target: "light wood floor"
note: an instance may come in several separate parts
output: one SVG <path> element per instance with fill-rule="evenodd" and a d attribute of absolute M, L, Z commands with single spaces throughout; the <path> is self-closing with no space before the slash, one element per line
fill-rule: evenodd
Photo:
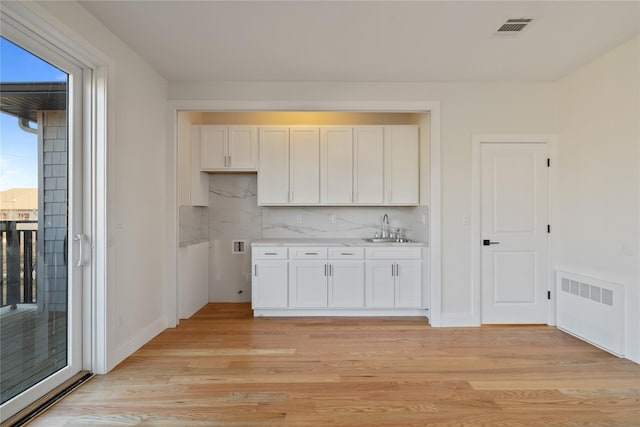
<path fill-rule="evenodd" d="M 640 426 L 640 366 L 602 351 L 550 327 L 430 328 L 419 318 L 370 319 L 328 318 L 253 319 L 248 304 L 211 304 L 176 328 L 165 331 L 107 375 L 97 376 L 33 422 L 31 426 L 308 426 L 460 426 L 467 425 L 538 426 Z"/>

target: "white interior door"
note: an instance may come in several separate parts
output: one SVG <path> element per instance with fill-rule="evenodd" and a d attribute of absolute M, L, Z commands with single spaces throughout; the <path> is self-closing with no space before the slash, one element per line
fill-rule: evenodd
<path fill-rule="evenodd" d="M 481 253 L 482 324 L 539 324 L 548 322 L 548 301 L 547 296 L 548 284 L 548 184 L 547 145 L 543 143 L 481 143 L 481 226 L 482 244 Z"/>

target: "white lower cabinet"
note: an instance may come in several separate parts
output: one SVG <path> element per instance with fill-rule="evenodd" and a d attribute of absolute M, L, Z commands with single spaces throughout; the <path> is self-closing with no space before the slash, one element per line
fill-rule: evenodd
<path fill-rule="evenodd" d="M 329 265 L 328 294 L 328 306 L 334 308 L 363 308 L 365 305 L 364 261 L 332 261 Z"/>
<path fill-rule="evenodd" d="M 287 308 L 289 304 L 288 297 L 288 253 L 287 248 L 277 247 L 261 247 L 252 249 L 252 307 L 255 309 L 278 309 Z"/>
<path fill-rule="evenodd" d="M 288 291 L 287 286 L 288 280 L 287 261 L 256 261 L 254 264 L 254 270 L 252 292 L 252 304 L 253 308 L 288 308 Z"/>
<path fill-rule="evenodd" d="M 422 261 L 408 261 L 396 261 L 395 308 L 422 308 Z"/>
<path fill-rule="evenodd" d="M 366 292 L 367 298 L 366 303 L 367 307 L 376 308 L 395 308 L 395 278 L 392 271 L 395 267 L 394 263 L 390 261 L 367 261 L 366 276 L 367 276 L 366 287 Z"/>
<path fill-rule="evenodd" d="M 366 287 L 366 303 L 368 308 L 422 308 L 422 254 L 420 248 L 367 248 Z"/>
<path fill-rule="evenodd" d="M 285 315 L 287 310 L 297 310 L 295 315 L 307 313 L 311 315 L 321 313 L 339 315 L 347 310 L 365 315 L 367 311 L 391 316 L 398 309 L 424 310 L 422 294 L 422 247 L 377 247 L 373 248 L 341 247 L 305 247 L 293 246 L 288 248 L 282 247 L 253 247 L 253 307 L 262 315 L 266 314 Z"/>
<path fill-rule="evenodd" d="M 289 285 L 290 307 L 295 308 L 364 308 L 364 263 L 355 261 L 289 261 Z"/>
<path fill-rule="evenodd" d="M 289 280 L 290 303 L 290 307 L 295 308 L 326 308 L 328 303 L 327 270 L 327 265 L 326 261 L 321 262 L 315 261 L 291 261 L 289 264 L 290 282 Z"/>

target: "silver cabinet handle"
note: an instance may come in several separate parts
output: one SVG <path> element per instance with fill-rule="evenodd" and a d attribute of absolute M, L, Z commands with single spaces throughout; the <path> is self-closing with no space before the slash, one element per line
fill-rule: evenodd
<path fill-rule="evenodd" d="M 399 276 L 399 264 L 396 264 L 396 276 Z"/>
<path fill-rule="evenodd" d="M 273 252 L 266 252 L 265 255 L 277 255 L 277 253 Z"/>
<path fill-rule="evenodd" d="M 393 264 L 391 265 L 392 269 L 392 277 L 395 276 L 395 268 L 394 270 L 395 265 Z"/>
<path fill-rule="evenodd" d="M 254 276 L 257 277 L 258 275 L 258 266 L 256 263 L 254 266 Z"/>
<path fill-rule="evenodd" d="M 330 263 L 329 267 L 330 271 L 329 269 L 329 275 L 333 277 L 333 267 Z"/>
<path fill-rule="evenodd" d="M 74 235 L 73 240 L 79 242 L 79 253 L 78 258 L 75 264 L 76 267 L 82 267 L 84 262 L 83 245 L 84 247 L 84 237 L 86 237 L 82 234 L 78 234 Z"/>
<path fill-rule="evenodd" d="M 324 267 L 324 275 L 326 278 L 327 274 L 327 264 L 325 264 Z"/>
<path fill-rule="evenodd" d="M 305 252 L 305 255 L 318 255 L 318 252 Z"/>
<path fill-rule="evenodd" d="M 230 154 L 228 157 L 228 167 L 232 167 L 232 157 Z"/>

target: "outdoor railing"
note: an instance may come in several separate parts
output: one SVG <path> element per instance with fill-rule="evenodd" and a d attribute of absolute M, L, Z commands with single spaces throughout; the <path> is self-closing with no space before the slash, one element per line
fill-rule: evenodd
<path fill-rule="evenodd" d="M 14 310 L 20 304 L 29 304 L 36 303 L 36 263 L 37 221 L 4 221 L 0 221 L 1 244 L 0 253 L 0 307 L 10 306 Z"/>

